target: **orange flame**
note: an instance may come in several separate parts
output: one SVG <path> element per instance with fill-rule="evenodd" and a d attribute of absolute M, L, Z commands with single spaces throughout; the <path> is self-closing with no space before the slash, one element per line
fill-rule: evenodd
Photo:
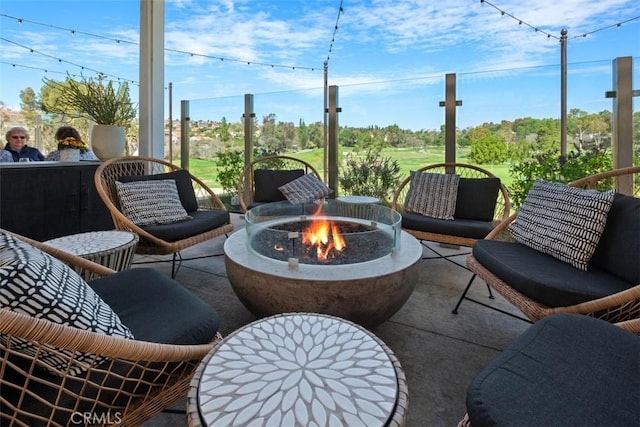
<path fill-rule="evenodd" d="M 346 246 L 343 236 L 340 233 L 336 224 L 325 219 L 313 219 L 308 227 L 302 233 L 302 243 L 311 246 L 315 248 L 317 259 L 322 260 L 326 260 L 331 256 L 335 257 L 337 252 L 342 252 Z"/>

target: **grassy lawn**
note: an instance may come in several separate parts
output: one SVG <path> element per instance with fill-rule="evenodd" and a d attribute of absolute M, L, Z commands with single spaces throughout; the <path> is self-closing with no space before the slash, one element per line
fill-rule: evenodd
<path fill-rule="evenodd" d="M 382 151 L 382 155 L 398 161 L 402 172 L 402 177 L 407 177 L 410 171 L 432 163 L 444 162 L 444 147 L 430 147 L 424 150 L 402 149 L 389 148 Z M 190 167 L 191 173 L 203 180 L 206 184 L 212 188 L 220 188 L 217 178 L 217 168 L 213 159 L 209 160 L 197 159 L 192 158 L 190 161 Z M 322 171 L 323 159 L 323 152 L 320 148 L 315 150 L 309 150 L 296 153 L 287 153 L 287 155 L 305 160 L 314 166 L 318 171 Z M 488 170 L 501 179 L 508 188 L 511 182 L 508 164 L 501 164 L 497 165 L 477 165 Z M 456 160 L 462 163 L 470 163 L 467 157 L 468 153 L 468 148 L 460 148 L 457 153 Z M 342 151 L 343 155 L 350 150 L 344 148 Z"/>

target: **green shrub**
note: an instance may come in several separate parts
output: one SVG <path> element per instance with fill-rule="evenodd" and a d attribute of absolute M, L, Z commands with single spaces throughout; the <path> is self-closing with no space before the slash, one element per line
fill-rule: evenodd
<path fill-rule="evenodd" d="M 345 195 L 359 195 L 376 197 L 386 204 L 389 204 L 395 190 L 399 184 L 400 180 L 400 167 L 397 161 L 387 157 L 381 157 L 381 151 L 378 147 L 377 149 L 369 149 L 363 157 L 349 157 L 339 177 L 339 184 L 342 191 Z"/>
<path fill-rule="evenodd" d="M 534 182 L 536 178 L 548 181 L 564 183 L 568 183 L 586 176 L 610 170 L 613 166 L 611 153 L 607 150 L 598 150 L 573 157 L 569 157 L 566 161 L 562 162 L 556 152 L 546 152 L 535 159 L 516 164 L 511 167 L 509 172 L 513 179 L 510 189 L 510 195 L 513 206 L 517 207 L 521 205 Z M 612 188 L 612 180 L 606 180 L 598 184 L 597 190 L 604 190 Z"/>
<path fill-rule="evenodd" d="M 225 193 L 232 196 L 237 194 L 237 187 L 239 178 L 242 173 L 244 166 L 244 160 L 243 151 L 228 150 L 227 151 L 219 153 L 216 158 L 216 162 L 218 169 L 217 179 Z"/>

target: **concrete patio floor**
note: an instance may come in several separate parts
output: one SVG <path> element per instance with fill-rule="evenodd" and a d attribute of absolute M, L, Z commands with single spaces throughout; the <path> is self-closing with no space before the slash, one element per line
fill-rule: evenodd
<path fill-rule="evenodd" d="M 408 381 L 409 401 L 406 423 L 407 427 L 442 426 L 455 426 L 465 413 L 465 396 L 468 382 L 494 357 L 530 325 L 525 322 L 465 300 L 456 316 L 451 311 L 472 274 L 443 259 L 419 260 L 419 279 L 414 292 L 405 305 L 390 319 L 371 331 L 390 347 L 401 363 Z M 184 262 L 175 279 L 212 305 L 221 316 L 220 332 L 225 335 L 256 319 L 236 297 L 227 279 L 222 255 Z M 223 253 L 224 236 L 185 250 L 182 254 L 184 258 Z M 144 427 L 187 426 L 187 415 L 179 413 L 163 413 L 146 422 Z M 471 288 L 469 295 L 476 299 L 483 300 L 515 314 L 520 314 L 500 297 L 490 301 L 485 284 L 479 280 Z M 171 257 L 147 257 L 135 256 L 134 267 L 151 266 L 170 274 L 170 262 L 151 264 L 139 263 Z M 459 250 L 437 247 L 440 252 L 464 254 L 455 258 L 464 264 L 466 248 Z M 242 215 L 232 214 L 236 232 L 245 227 Z M 186 399 L 181 399 L 171 409 L 185 410 Z M 428 249 L 424 249 L 424 255 L 432 255 Z"/>

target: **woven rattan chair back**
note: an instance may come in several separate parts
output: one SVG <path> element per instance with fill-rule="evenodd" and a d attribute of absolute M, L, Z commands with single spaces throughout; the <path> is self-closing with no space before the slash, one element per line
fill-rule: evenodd
<path fill-rule="evenodd" d="M 314 173 L 318 179 L 322 178 L 314 167 L 306 161 L 288 156 L 275 155 L 260 158 L 253 161 L 245 167 L 239 178 L 237 189 L 240 205 L 245 213 L 253 202 L 255 196 L 254 171 L 258 169 L 279 170 L 288 170 L 303 169 L 305 174 Z"/>

